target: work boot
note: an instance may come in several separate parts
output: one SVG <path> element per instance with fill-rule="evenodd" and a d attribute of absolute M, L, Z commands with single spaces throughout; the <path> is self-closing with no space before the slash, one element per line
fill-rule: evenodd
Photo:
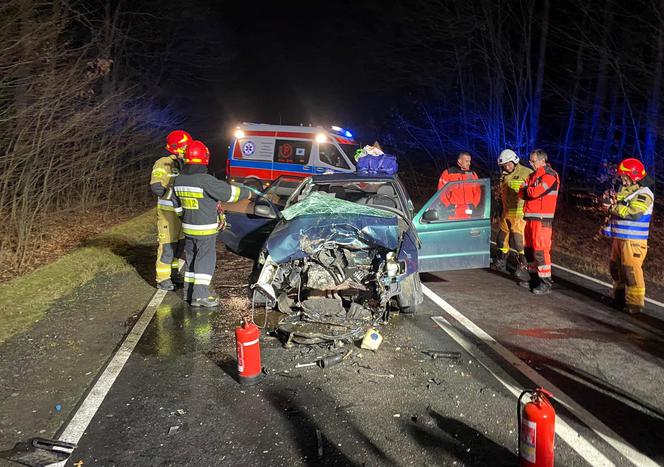
<path fill-rule="evenodd" d="M 542 278 L 540 284 L 536 287 L 532 289 L 532 292 L 537 295 L 549 294 L 551 293 L 552 285 L 552 280 L 549 278 L 544 278 L 543 280 Z"/>
<path fill-rule="evenodd" d="M 196 299 L 192 299 L 190 305 L 193 307 L 204 307 L 208 308 L 215 307 L 219 305 L 219 301 L 218 297 L 212 296 L 208 296 L 208 297 Z"/>
<path fill-rule="evenodd" d="M 183 287 L 184 283 L 184 278 L 178 274 L 174 274 L 171 276 L 171 280 L 174 285 L 176 288 L 180 288 Z"/>
<path fill-rule="evenodd" d="M 527 262 L 524 255 L 519 255 L 517 259 L 517 264 L 516 269 L 514 273 L 514 277 L 519 281 L 530 281 L 530 274 L 528 270 Z"/>
<path fill-rule="evenodd" d="M 498 251 L 496 257 L 493 262 L 493 269 L 497 271 L 502 273 L 506 273 L 507 271 L 507 258 L 506 254 L 501 251 Z"/>
<path fill-rule="evenodd" d="M 167 279 L 165 280 L 157 283 L 157 288 L 162 290 L 171 291 L 175 290 L 175 286 L 171 280 L 172 279 Z"/>
<path fill-rule="evenodd" d="M 628 304 L 624 306 L 624 312 L 628 314 L 633 315 L 643 312 L 643 308 L 637 305 L 632 305 Z"/>

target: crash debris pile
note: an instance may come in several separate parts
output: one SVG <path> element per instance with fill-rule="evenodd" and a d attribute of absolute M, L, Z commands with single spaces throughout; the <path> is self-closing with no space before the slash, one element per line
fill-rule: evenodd
<path fill-rule="evenodd" d="M 276 309 L 284 315 L 277 326 L 277 331 L 286 341 L 302 344 L 314 344 L 338 341 L 354 341 L 362 338 L 369 328 L 388 320 L 391 307 L 390 301 L 398 291 L 396 279 L 399 269 L 395 252 L 399 246 L 400 233 L 396 215 L 386 211 L 338 199 L 324 193 L 315 192 L 282 213 L 289 228 L 276 228 L 268 242 L 269 255 L 258 260 L 263 268 L 254 287 L 254 299 Z"/>

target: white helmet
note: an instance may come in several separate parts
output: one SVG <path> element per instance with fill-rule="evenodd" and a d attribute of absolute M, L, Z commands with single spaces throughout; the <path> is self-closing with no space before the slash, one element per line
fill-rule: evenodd
<path fill-rule="evenodd" d="M 500 154 L 497 160 L 497 165 L 501 166 L 509 162 L 513 162 L 515 164 L 519 164 L 519 158 L 513 150 L 509 149 L 504 149 Z"/>

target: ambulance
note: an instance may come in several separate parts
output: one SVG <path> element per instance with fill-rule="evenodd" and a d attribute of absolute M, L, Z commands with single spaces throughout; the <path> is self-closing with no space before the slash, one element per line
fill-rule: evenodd
<path fill-rule="evenodd" d="M 338 126 L 325 127 L 275 125 L 255 123 L 243 123 L 235 129 L 234 138 L 229 148 L 226 167 L 226 174 L 229 181 L 244 183 L 261 189 L 280 176 L 284 175 L 304 177 L 324 173 L 355 173 L 354 155 L 359 146 L 355 141 L 351 132 Z"/>

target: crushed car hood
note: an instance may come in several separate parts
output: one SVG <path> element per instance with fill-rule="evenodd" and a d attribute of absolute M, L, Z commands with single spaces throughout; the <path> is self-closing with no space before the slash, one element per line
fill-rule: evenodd
<path fill-rule="evenodd" d="M 281 213 L 284 218 L 274 230 L 268 240 L 267 245 L 269 254 L 277 264 L 310 256 L 330 242 L 338 244 L 350 249 L 359 249 L 380 247 L 391 250 L 397 249 L 399 245 L 398 215 L 387 211 L 342 200 L 326 194 L 315 192 Z"/>

